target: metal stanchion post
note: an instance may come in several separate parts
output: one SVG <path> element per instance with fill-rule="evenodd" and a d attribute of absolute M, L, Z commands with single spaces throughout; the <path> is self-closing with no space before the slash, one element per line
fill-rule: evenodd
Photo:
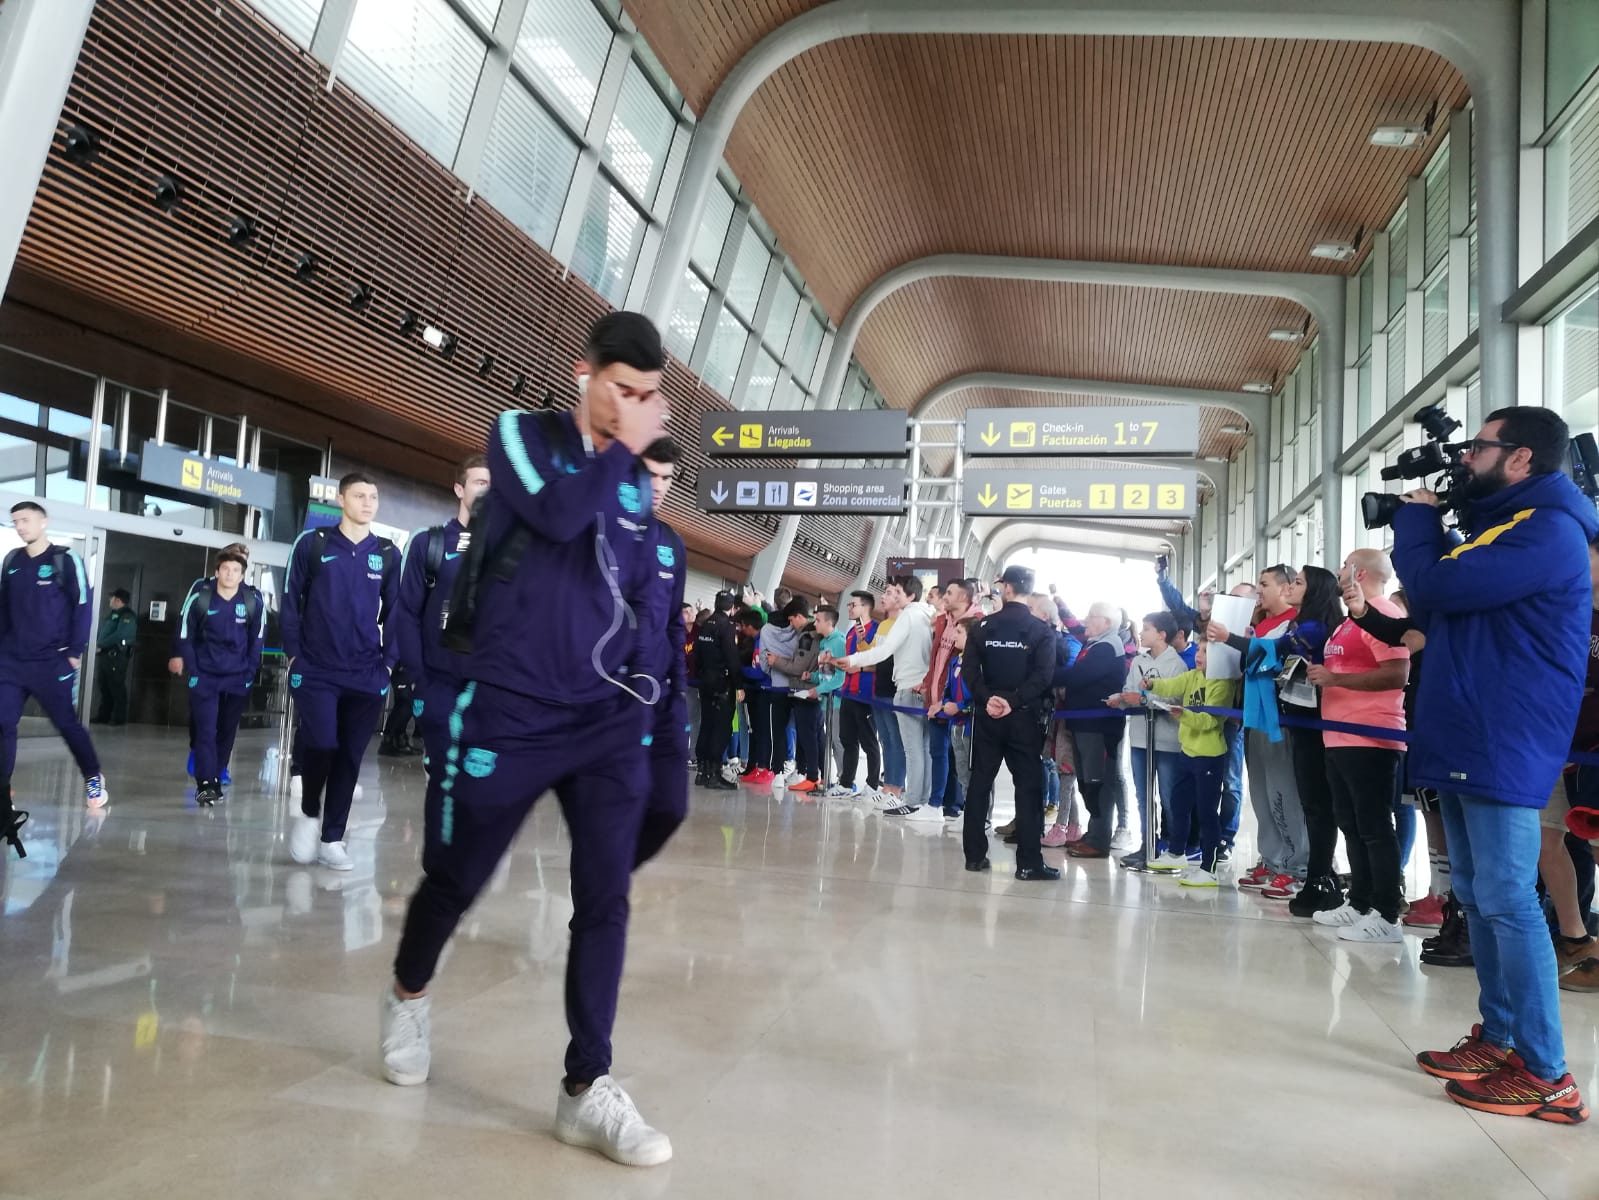
<path fill-rule="evenodd" d="M 1156 830 L 1159 808 L 1159 798 L 1156 788 L 1157 781 L 1156 758 L 1156 713 L 1154 709 L 1146 705 L 1144 711 L 1146 737 L 1145 792 L 1146 801 L 1141 816 L 1144 827 L 1145 869 L 1157 858 L 1157 839 Z"/>
<path fill-rule="evenodd" d="M 824 792 L 831 789 L 835 781 L 833 758 L 834 736 L 838 705 L 836 692 L 823 697 L 824 711 L 823 738 L 822 756 L 823 760 L 823 786 Z"/>

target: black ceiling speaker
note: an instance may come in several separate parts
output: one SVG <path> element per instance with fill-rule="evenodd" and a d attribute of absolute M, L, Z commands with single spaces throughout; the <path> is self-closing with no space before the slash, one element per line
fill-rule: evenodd
<path fill-rule="evenodd" d="M 231 245 L 237 247 L 242 246 L 257 236 L 258 228 L 254 220 L 247 216 L 235 215 L 229 220 L 224 239 Z"/>
<path fill-rule="evenodd" d="M 172 213 L 183 201 L 183 187 L 181 181 L 172 175 L 162 175 L 156 179 L 153 191 L 153 200 L 157 208 L 166 213 Z"/>
<path fill-rule="evenodd" d="M 414 333 L 418 325 L 418 318 L 416 312 L 406 309 L 402 314 L 398 326 L 398 331 L 402 337 L 407 337 Z"/>
<path fill-rule="evenodd" d="M 318 267 L 317 259 L 311 254 L 307 252 L 303 252 L 297 257 L 293 270 L 294 275 L 297 280 L 304 281 L 311 277 L 316 271 Z"/>
<path fill-rule="evenodd" d="M 373 297 L 373 291 L 370 286 L 359 282 L 352 282 L 349 286 L 347 293 L 348 302 L 351 307 L 358 310 L 364 310 L 370 303 Z"/>
<path fill-rule="evenodd" d="M 89 165 L 98 154 L 101 146 L 100 136 L 88 127 L 80 124 L 73 124 L 66 130 L 63 152 L 65 158 L 75 165 L 82 166 Z"/>
<path fill-rule="evenodd" d="M 525 389 L 526 383 L 526 377 L 524 373 L 520 372 L 516 372 L 513 376 L 511 387 L 511 394 L 515 396 L 520 396 Z"/>
<path fill-rule="evenodd" d="M 481 356 L 477 369 L 477 374 L 481 377 L 487 377 L 492 371 L 494 364 L 494 360 L 491 355 L 485 354 Z"/>

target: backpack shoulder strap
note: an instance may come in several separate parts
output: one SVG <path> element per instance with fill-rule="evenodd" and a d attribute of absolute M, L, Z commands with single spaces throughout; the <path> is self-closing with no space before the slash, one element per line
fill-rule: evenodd
<path fill-rule="evenodd" d="M 427 542 L 424 566 L 426 590 L 430 592 L 435 587 L 443 563 L 446 550 L 445 541 L 445 525 L 432 526 L 426 530 Z"/>

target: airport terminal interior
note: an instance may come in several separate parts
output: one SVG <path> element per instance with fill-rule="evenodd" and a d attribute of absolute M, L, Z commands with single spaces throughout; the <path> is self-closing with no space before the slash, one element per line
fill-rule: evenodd
<path fill-rule="evenodd" d="M 1377 494 L 1452 482 L 1469 521 L 1470 462 L 1533 460 L 1494 412 L 1515 405 L 1561 417 L 1560 481 L 1592 522 L 1599 436 L 1599 0 L 86 0 L 0 0 L 0 510 L 0 727 L 14 745 L 15 844 L 0 848 L 0 1200 L 209 1196 L 724 1197 L 1222 1196 L 1596 1198 L 1599 1143 L 1575 1106 L 1599 1096 L 1599 933 L 1582 799 L 1599 781 L 1599 744 L 1577 744 L 1539 834 L 1564 865 L 1525 856 L 1524 890 L 1557 947 L 1543 996 L 1566 1058 L 1529 1112 L 1460 1102 L 1456 1087 L 1500 1078 L 1508 1047 L 1481 1030 L 1494 1069 L 1434 1079 L 1416 1061 L 1475 1035 L 1487 918 L 1455 891 L 1436 803 L 1393 748 L 1395 806 L 1376 805 L 1403 896 L 1350 907 L 1379 861 L 1368 823 L 1319 877 L 1301 746 L 1335 752 L 1313 721 L 1270 740 L 1246 684 L 1179 700 L 1168 758 L 1223 756 L 1219 821 L 1174 843 L 1166 778 L 1147 822 L 1137 741 L 1041 710 L 1024 780 L 999 767 L 987 824 L 964 811 L 971 767 L 1021 714 L 971 704 L 951 663 L 1018 599 L 1063 670 L 1112 651 L 1147 708 L 1139 647 L 1215 679 L 1252 671 L 1292 725 L 1293 665 L 1269 677 L 1249 654 L 1328 589 L 1341 645 L 1345 602 L 1387 613 L 1413 559 Z M 400 580 L 487 556 L 427 550 L 471 503 L 474 454 L 500 463 L 488 495 L 545 488 L 517 428 L 590 432 L 604 371 L 589 338 L 623 311 L 659 330 L 657 405 L 676 453 L 673 486 L 640 529 L 676 531 L 648 560 L 689 611 L 680 642 L 622 602 L 611 544 L 540 580 L 502 657 L 589 665 L 564 634 L 586 578 L 620 631 L 697 683 L 720 627 L 765 626 L 738 636 L 737 687 L 688 689 L 686 746 L 605 804 L 642 810 L 687 787 L 687 818 L 632 875 L 610 1076 L 561 1065 L 569 1031 L 593 1017 L 567 949 L 587 926 L 582 796 L 538 802 L 450 936 L 422 1003 L 395 954 L 496 765 L 468 743 L 495 684 L 457 680 L 443 709 L 385 675 L 356 777 L 323 762 L 297 652 L 317 586 L 365 568 L 390 654 Z M 1459 750 L 1493 760 L 1549 662 L 1599 671 L 1599 619 L 1580 563 L 1579 637 L 1528 632 L 1557 585 L 1523 596 L 1466 678 L 1482 685 Z M 240 571 L 237 741 L 214 781 L 196 715 L 217 708 L 187 641 L 227 571 Z M 1428 684 L 1464 655 L 1419 608 L 1409 670 L 1356 694 L 1307 667 L 1321 694 L 1387 695 L 1419 762 Z M 894 616 L 929 633 L 913 691 L 910 641 L 872 677 L 838 669 Z M 38 687 L 14 681 L 56 595 L 76 651 Z M 573 1120 L 652 1134 L 650 1166 L 573 1137 Z M 302 796 L 356 782 L 347 827 L 317 837 Z M 393 1049 L 431 1014 L 431 1066 L 407 1081 Z M 788 684 L 766 647 L 832 646 Z M 1266 800 L 1268 743 L 1294 749 L 1284 789 Z M 644 475 L 615 493 L 623 529 L 644 509 Z M 1537 523 L 1508 510 L 1476 561 Z M 9 569 L 34 562 L 38 588 L 18 602 Z M 1058 675 L 1039 704 L 1084 707 Z M 81 719 L 98 767 L 57 728 Z M 1542 549 L 1509 574 L 1556 569 Z"/>

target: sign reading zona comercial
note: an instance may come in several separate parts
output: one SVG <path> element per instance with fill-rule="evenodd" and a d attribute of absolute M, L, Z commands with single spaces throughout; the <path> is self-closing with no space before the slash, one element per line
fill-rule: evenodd
<path fill-rule="evenodd" d="M 1188 470 L 1157 471 L 1077 470 L 1063 471 L 1001 469 L 968 472 L 963 478 L 962 511 L 971 515 L 1071 516 L 1168 519 L 1192 517 L 1195 511 L 1197 496 L 1197 473 Z"/>
<path fill-rule="evenodd" d="M 765 413 L 706 413 L 701 415 L 701 448 L 709 455 L 719 457 L 785 457 L 856 458 L 900 457 L 907 454 L 908 418 L 903 410 L 870 410 L 835 412 L 777 411 Z"/>
<path fill-rule="evenodd" d="M 698 480 L 698 503 L 705 512 L 832 513 L 899 514 L 905 510 L 905 477 L 902 471 L 890 469 L 809 469 L 779 470 L 721 467 L 702 470 Z"/>
<path fill-rule="evenodd" d="M 966 416 L 965 451 L 968 456 L 1035 456 L 1102 455 L 1124 457 L 1139 455 L 1193 455 L 1198 448 L 1199 412 L 1196 406 L 1174 405 L 1159 406 L 1093 406 L 1039 409 L 969 409 Z"/>

